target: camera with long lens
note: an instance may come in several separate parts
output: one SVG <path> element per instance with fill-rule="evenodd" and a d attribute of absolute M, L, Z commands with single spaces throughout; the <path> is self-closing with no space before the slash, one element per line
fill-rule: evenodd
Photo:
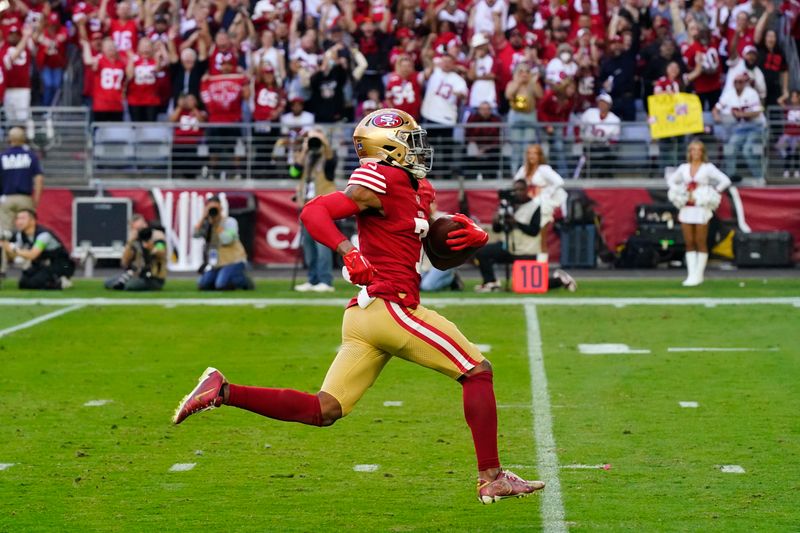
<path fill-rule="evenodd" d="M 499 218 L 502 231 L 507 234 L 513 229 L 513 223 L 514 209 L 513 205 L 514 197 L 514 191 L 511 189 L 502 189 L 498 191 L 499 204 L 498 207 L 498 218 Z"/>
<path fill-rule="evenodd" d="M 219 208 L 217 207 L 210 207 L 208 210 L 208 215 L 210 218 L 214 218 L 218 216 L 220 212 Z"/>
<path fill-rule="evenodd" d="M 151 228 L 147 227 L 139 230 L 137 234 L 137 240 L 144 242 L 149 242 L 152 238 L 153 232 Z"/>
<path fill-rule="evenodd" d="M 0 241 L 9 241 L 13 238 L 14 234 L 15 233 L 9 230 L 0 230 Z"/>
<path fill-rule="evenodd" d="M 318 137 L 309 137 L 307 140 L 307 146 L 309 151 L 313 152 L 317 152 L 321 150 L 323 144 L 322 140 Z"/>

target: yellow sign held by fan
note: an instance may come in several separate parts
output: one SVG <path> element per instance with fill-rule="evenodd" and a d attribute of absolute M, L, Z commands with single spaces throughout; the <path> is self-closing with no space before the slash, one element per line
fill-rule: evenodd
<path fill-rule="evenodd" d="M 665 93 L 661 94 L 648 96 L 648 103 L 650 132 L 653 139 L 658 139 L 703 132 L 704 128 L 702 109 L 702 105 L 698 96 L 694 94 L 682 93 Z"/>

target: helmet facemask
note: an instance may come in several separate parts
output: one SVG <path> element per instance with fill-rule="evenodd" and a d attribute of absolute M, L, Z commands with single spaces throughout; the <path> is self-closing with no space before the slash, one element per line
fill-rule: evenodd
<path fill-rule="evenodd" d="M 418 178 L 424 178 L 432 167 L 434 150 L 427 141 L 427 131 L 421 128 L 405 132 L 402 131 L 397 134 L 398 140 L 402 141 L 408 148 L 403 166 L 410 167 L 408 170 Z"/>

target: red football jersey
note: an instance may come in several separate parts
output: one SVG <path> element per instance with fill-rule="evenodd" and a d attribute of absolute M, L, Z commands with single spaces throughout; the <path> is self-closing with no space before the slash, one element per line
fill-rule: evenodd
<path fill-rule="evenodd" d="M 123 82 L 125 79 L 125 61 L 121 59 L 112 60 L 102 55 L 98 61 L 93 78 L 92 103 L 92 110 L 100 112 L 119 112 L 123 111 Z"/>
<path fill-rule="evenodd" d="M 157 86 L 158 82 L 157 74 L 159 70 L 156 59 L 135 56 L 134 63 L 134 75 L 129 84 L 127 90 L 127 94 L 128 104 L 134 106 L 156 106 L 160 104 L 160 97 Z"/>
<path fill-rule="evenodd" d="M 387 81 L 385 93 L 387 106 L 405 111 L 413 117 L 419 118 L 422 99 L 421 89 L 417 80 L 417 72 L 413 72 L 409 77 L 404 79 L 395 73 L 390 74 Z"/>
<path fill-rule="evenodd" d="M 414 308 L 419 304 L 420 267 L 422 248 L 421 240 L 427 233 L 429 227 L 430 205 L 435 196 L 434 187 L 425 179 L 416 179 L 402 168 L 370 162 L 364 164 L 352 172 L 348 185 L 359 185 L 374 191 L 381 201 L 383 214 L 368 210 L 357 215 L 357 220 L 360 251 L 377 270 L 374 278 L 367 289 L 369 295 Z"/>
<path fill-rule="evenodd" d="M 67 58 L 66 45 L 69 38 L 67 27 L 60 26 L 55 34 L 51 34 L 47 31 L 43 32 L 39 40 L 39 45 L 37 49 L 37 63 L 40 67 L 61 68 L 65 67 Z"/>
<path fill-rule="evenodd" d="M 192 112 L 188 111 L 182 110 L 177 123 L 174 129 L 173 144 L 198 144 L 203 136 L 204 132 L 199 126 L 200 122 L 196 116 Z"/>
<path fill-rule="evenodd" d="M 220 50 L 214 45 L 209 54 L 208 72 L 212 75 L 221 74 L 222 72 L 222 65 L 226 63 L 233 64 L 235 67 L 238 63 L 238 55 L 236 51 L 233 47 L 224 51 Z"/>
<path fill-rule="evenodd" d="M 31 52 L 27 49 L 23 49 L 17 57 L 12 61 L 11 56 L 14 47 L 10 46 L 9 44 L 5 44 L 0 50 L 0 55 L 2 58 L 2 65 L 6 88 L 31 88 L 30 68 L 31 66 Z"/>
<path fill-rule="evenodd" d="M 712 40 L 708 47 L 704 46 L 700 42 L 696 42 L 691 45 L 683 52 L 684 60 L 687 66 L 687 71 L 691 72 L 695 67 L 696 64 L 695 57 L 698 53 L 702 54 L 702 73 L 694 81 L 694 88 L 696 93 L 704 94 L 718 90 L 722 88 L 721 76 L 722 72 L 722 67 L 719 53 L 717 47 L 717 43 Z"/>
<path fill-rule="evenodd" d="M 259 82 L 255 85 L 254 107 L 253 118 L 257 121 L 267 121 L 280 122 L 280 115 L 275 113 L 281 108 L 281 103 L 285 101 L 284 91 L 279 87 L 270 87 L 263 83 Z"/>
<path fill-rule="evenodd" d="M 118 52 L 122 53 L 136 50 L 138 42 L 138 28 L 135 20 L 131 19 L 124 21 L 117 19 L 112 19 L 109 28 L 109 34 L 117 48 Z"/>
<path fill-rule="evenodd" d="M 800 136 L 800 108 L 793 106 L 785 109 L 785 118 L 784 133 L 793 136 Z"/>
<path fill-rule="evenodd" d="M 208 113 L 208 121 L 212 123 L 242 122 L 242 88 L 249 82 L 244 74 L 231 74 L 225 75 L 221 74 L 208 77 L 201 82 L 201 98 L 205 105 Z"/>

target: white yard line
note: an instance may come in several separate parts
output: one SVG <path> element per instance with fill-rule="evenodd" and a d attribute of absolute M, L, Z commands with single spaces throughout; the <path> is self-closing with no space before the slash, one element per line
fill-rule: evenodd
<path fill-rule="evenodd" d="M 738 306 L 761 305 L 791 305 L 800 308 L 800 297 L 713 298 L 650 298 L 646 297 L 630 298 L 574 298 L 524 297 L 492 298 L 473 297 L 471 298 L 423 298 L 422 304 L 433 306 L 449 305 L 454 306 L 503 306 L 526 305 L 561 306 L 624 306 L 633 305 L 664 306 L 731 305 Z M 94 306 L 249 306 L 256 308 L 284 306 L 344 307 L 351 297 L 349 293 L 346 298 L 205 298 L 30 298 L 0 298 L 0 306 L 27 306 L 34 305 L 57 306 L 73 305 Z"/>
<path fill-rule="evenodd" d="M 672 353 L 691 352 L 739 352 L 778 351 L 777 347 L 768 348 L 733 347 L 668 347 L 667 351 Z"/>
<path fill-rule="evenodd" d="M 183 472 L 191 470 L 196 466 L 196 463 L 176 463 L 171 466 L 168 471 L 171 472 Z"/>
<path fill-rule="evenodd" d="M 0 330 L 0 338 L 1 338 L 15 332 L 26 329 L 76 310 L 82 308 L 86 304 L 76 303 L 64 308 L 60 309 L 25 322 L 2 330 Z M 64 305 L 58 303 L 48 304 L 49 305 Z"/>
<path fill-rule="evenodd" d="M 551 409 L 543 355 L 542 342 L 536 306 L 532 304 L 526 304 L 525 309 L 529 362 L 530 366 L 534 433 L 537 451 L 538 473 L 547 486 L 543 489 L 541 512 L 544 533 L 559 533 L 568 531 L 565 521 L 565 514 L 559 477 L 559 466 L 554 435 L 553 436 Z"/>

